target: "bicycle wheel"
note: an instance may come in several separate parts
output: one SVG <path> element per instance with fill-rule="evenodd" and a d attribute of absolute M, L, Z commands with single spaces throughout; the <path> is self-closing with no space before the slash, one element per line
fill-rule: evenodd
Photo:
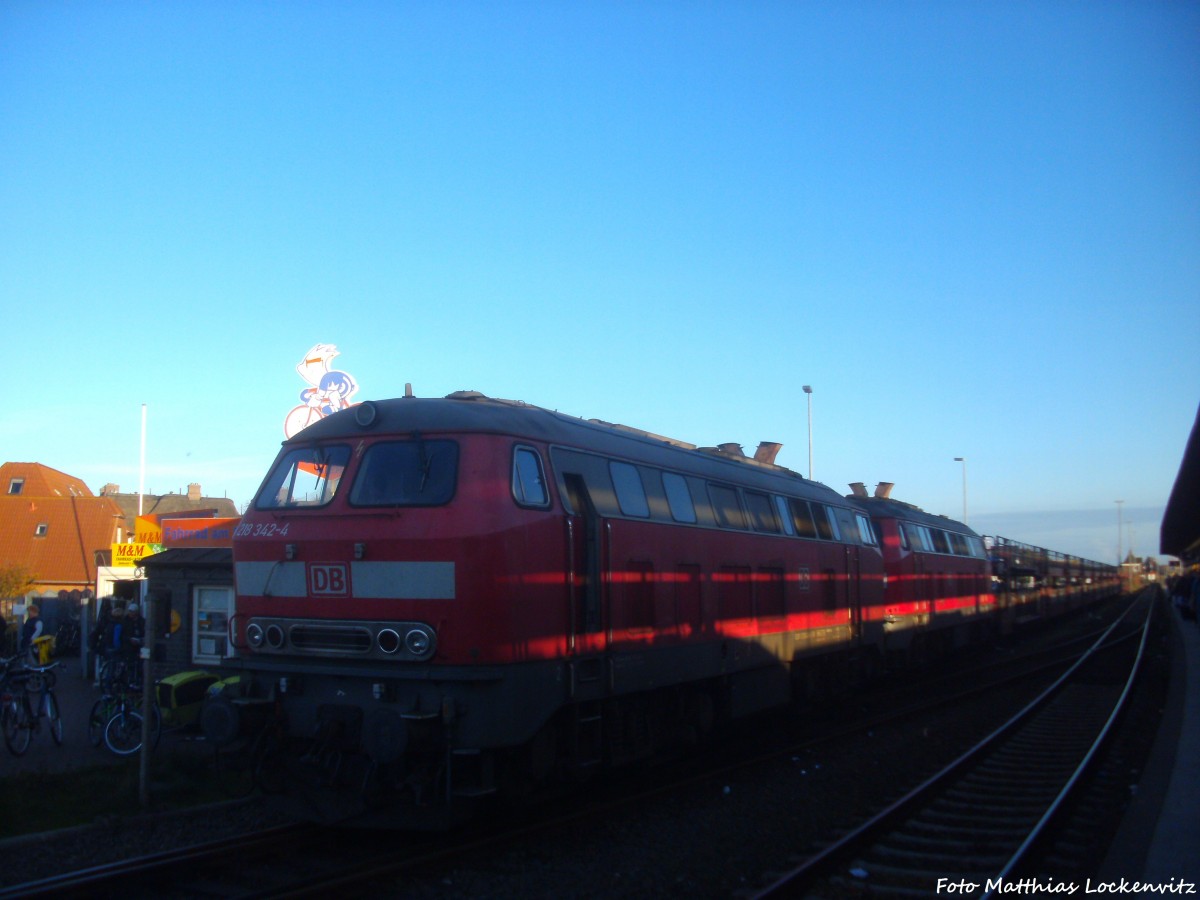
<path fill-rule="evenodd" d="M 46 718 L 50 733 L 56 745 L 61 746 L 63 742 L 63 725 L 56 696 L 52 691 L 47 690 L 43 696 L 42 705 L 42 713 Z"/>
<path fill-rule="evenodd" d="M 3 706 L 3 729 L 5 743 L 11 753 L 16 756 L 21 756 L 27 751 L 32 737 L 32 727 L 25 704 L 18 699 L 14 699 Z"/>
<path fill-rule="evenodd" d="M 94 704 L 90 711 L 88 725 L 88 736 L 92 746 L 97 747 L 102 743 L 105 727 L 115 711 L 115 703 L 111 697 L 101 697 Z"/>
<path fill-rule="evenodd" d="M 150 737 L 150 747 L 152 751 L 157 749 L 161 735 L 162 727 L 162 718 L 157 702 L 151 708 Z"/>
<path fill-rule="evenodd" d="M 104 734 L 104 741 L 109 750 L 115 754 L 121 756 L 130 755 L 140 750 L 142 738 L 142 716 L 138 713 L 127 709 L 118 711 L 106 724 Z"/>

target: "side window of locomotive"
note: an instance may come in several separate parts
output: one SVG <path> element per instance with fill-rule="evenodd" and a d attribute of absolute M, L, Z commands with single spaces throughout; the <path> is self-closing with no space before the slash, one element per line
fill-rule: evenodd
<path fill-rule="evenodd" d="M 959 533 L 947 532 L 953 551 L 956 555 L 969 556 L 970 552 L 965 537 Z"/>
<path fill-rule="evenodd" d="M 612 461 L 610 465 L 610 472 L 621 512 L 626 515 L 644 518 L 649 517 L 649 508 L 644 487 L 636 467 L 627 463 Z"/>
<path fill-rule="evenodd" d="M 747 524 L 738 499 L 737 491 L 733 487 L 710 483 L 706 486 L 716 516 L 718 525 L 722 527 L 746 530 Z"/>
<path fill-rule="evenodd" d="M 908 533 L 910 538 L 910 542 L 916 550 L 928 552 L 932 552 L 933 548 L 932 540 L 929 529 L 925 526 L 918 525 L 910 523 L 905 523 L 904 528 Z"/>
<path fill-rule="evenodd" d="M 866 545 L 874 545 L 877 543 L 868 517 L 856 513 L 855 517 L 861 542 Z"/>
<path fill-rule="evenodd" d="M 857 528 L 852 511 L 839 507 L 829 507 L 830 517 L 836 537 L 849 543 L 856 543 L 860 542 Z"/>
<path fill-rule="evenodd" d="M 675 521 L 683 523 L 696 523 L 697 519 L 696 511 L 685 478 L 677 473 L 664 472 L 662 476 L 663 484 L 672 517 Z"/>
<path fill-rule="evenodd" d="M 946 533 L 940 529 L 929 529 L 933 539 L 933 543 L 935 551 L 941 553 L 949 553 L 951 552 Z"/>
<path fill-rule="evenodd" d="M 280 458 L 260 489 L 255 505 L 260 509 L 274 509 L 304 506 L 319 506 L 329 503 L 335 495 L 350 457 L 350 447 L 343 445 L 329 446 L 313 446 L 293 449 Z"/>
<path fill-rule="evenodd" d="M 607 459 L 595 455 L 579 453 L 562 448 L 552 447 L 550 453 L 552 467 L 559 480 L 560 496 L 569 512 L 578 515 L 584 514 L 587 510 L 576 507 L 575 499 L 567 488 L 567 475 L 574 475 L 586 488 L 591 509 L 601 516 L 616 515 L 619 510 L 612 482 Z"/>
<path fill-rule="evenodd" d="M 785 533 L 790 536 L 796 536 L 795 527 L 788 506 L 788 500 L 782 496 L 774 495 L 773 499 L 779 519 L 783 526 Z"/>
<path fill-rule="evenodd" d="M 930 552 L 934 552 L 936 548 L 933 536 L 933 530 L 926 526 L 918 526 L 920 531 L 924 549 Z"/>
<path fill-rule="evenodd" d="M 452 499 L 456 488 L 458 445 L 454 441 L 415 439 L 377 443 L 370 446 L 364 454 L 350 493 L 350 503 L 356 506 L 429 506 L 444 505 Z"/>
<path fill-rule="evenodd" d="M 514 498 L 519 505 L 540 508 L 544 508 L 550 506 L 550 501 L 540 455 L 531 447 L 517 446 L 514 452 L 512 474 L 512 490 Z"/>
<path fill-rule="evenodd" d="M 834 525 L 829 513 L 829 508 L 822 504 L 814 503 L 812 504 L 817 533 L 820 538 L 827 540 L 837 540 L 837 535 L 834 530 Z"/>
<path fill-rule="evenodd" d="M 775 515 L 774 507 L 768 495 L 745 490 L 744 495 L 752 526 L 757 531 L 779 534 L 780 527 Z"/>
<path fill-rule="evenodd" d="M 817 534 L 816 526 L 813 518 L 812 511 L 808 502 L 803 500 L 792 499 L 789 504 L 792 511 L 795 528 L 798 535 L 805 538 L 815 538 Z"/>

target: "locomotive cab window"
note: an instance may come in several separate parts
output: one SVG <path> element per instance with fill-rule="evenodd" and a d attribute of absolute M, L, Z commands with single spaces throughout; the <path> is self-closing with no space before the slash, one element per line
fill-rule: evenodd
<path fill-rule="evenodd" d="M 350 493 L 350 503 L 355 506 L 435 506 L 447 504 L 455 494 L 459 448 L 456 442 L 448 440 L 425 440 L 418 435 L 409 440 L 375 443 L 366 450 Z"/>
<path fill-rule="evenodd" d="M 513 495 L 519 505 L 538 508 L 544 508 L 551 505 L 540 456 L 532 447 L 518 446 L 513 453 L 512 489 Z"/>
<path fill-rule="evenodd" d="M 255 506 L 261 509 L 274 509 L 307 506 L 320 506 L 329 503 L 334 497 L 350 457 L 350 449 L 347 445 L 315 446 L 291 449 L 278 460 L 261 488 Z"/>

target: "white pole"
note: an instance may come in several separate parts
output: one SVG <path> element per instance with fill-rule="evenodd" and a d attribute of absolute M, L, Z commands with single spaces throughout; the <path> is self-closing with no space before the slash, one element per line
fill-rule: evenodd
<path fill-rule="evenodd" d="M 1118 531 L 1117 535 L 1118 539 L 1117 550 L 1117 564 L 1119 568 L 1122 564 L 1122 511 L 1123 500 L 1116 500 L 1117 510 Z"/>
<path fill-rule="evenodd" d="M 808 477 L 811 481 L 813 477 L 813 447 L 812 424 L 812 388 L 808 385 L 804 385 L 802 389 L 807 398 L 808 432 Z"/>
<path fill-rule="evenodd" d="M 144 402 L 141 406 L 141 431 L 140 454 L 139 488 L 138 493 L 138 516 L 142 515 L 143 509 L 143 502 L 145 474 L 146 431 L 147 407 Z"/>
<path fill-rule="evenodd" d="M 963 503 L 963 525 L 968 524 L 967 482 L 967 466 L 965 457 L 958 457 L 954 460 L 962 463 Z"/>

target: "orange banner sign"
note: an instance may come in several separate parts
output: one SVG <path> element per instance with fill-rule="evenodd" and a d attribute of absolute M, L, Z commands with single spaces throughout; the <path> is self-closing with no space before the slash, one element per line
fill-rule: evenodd
<path fill-rule="evenodd" d="M 227 518 L 184 518 L 178 519 L 164 518 L 162 522 L 163 544 L 169 548 L 231 547 L 234 529 L 240 521 L 240 516 Z"/>

